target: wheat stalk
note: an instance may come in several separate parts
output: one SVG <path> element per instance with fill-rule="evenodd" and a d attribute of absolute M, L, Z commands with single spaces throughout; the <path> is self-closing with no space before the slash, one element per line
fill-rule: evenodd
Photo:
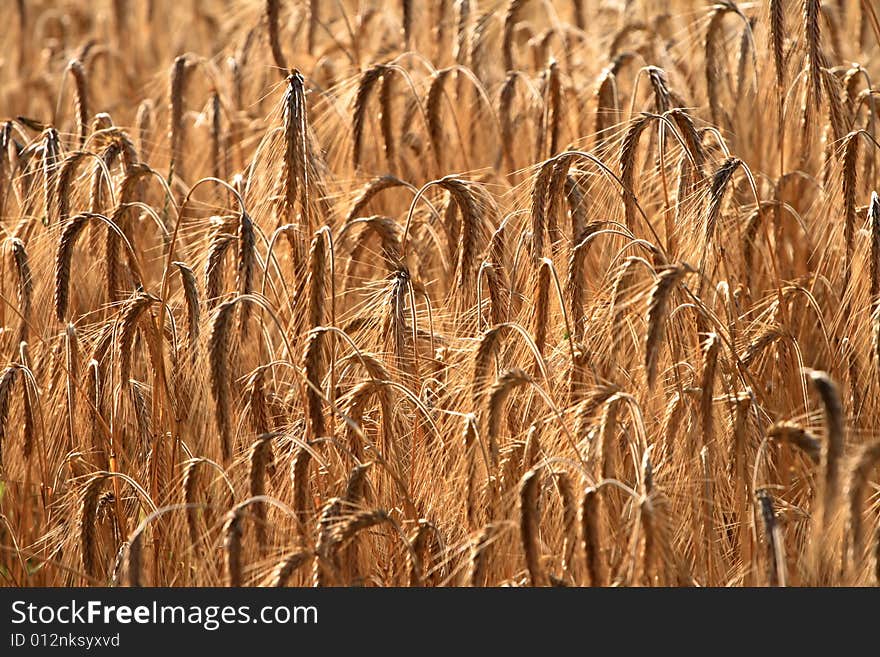
<path fill-rule="evenodd" d="M 231 402 L 229 352 L 231 344 L 231 326 L 235 301 L 228 301 L 219 306 L 213 317 L 208 347 L 210 372 L 210 385 L 215 407 L 215 420 L 220 437 L 221 452 L 224 461 L 228 462 L 231 458 L 233 449 L 231 432 L 230 409 Z"/>
<path fill-rule="evenodd" d="M 88 131 L 89 115 L 88 86 L 86 73 L 82 63 L 78 59 L 73 59 L 67 64 L 67 69 L 73 79 L 74 85 L 74 114 L 76 118 L 78 137 L 78 142 L 81 149 L 84 146 Z"/>
<path fill-rule="evenodd" d="M 689 271 L 687 265 L 681 264 L 667 268 L 660 273 L 649 295 L 646 314 L 646 320 L 648 327 L 645 344 L 645 368 L 647 384 L 651 387 L 656 377 L 656 369 L 659 355 L 660 347 L 665 335 L 665 328 L 670 297 L 678 284 Z"/>
<path fill-rule="evenodd" d="M 819 394 L 823 404 L 826 434 L 820 460 L 824 478 L 823 482 L 822 527 L 826 529 L 833 518 L 840 487 L 839 477 L 840 461 L 843 454 L 845 439 L 845 423 L 839 390 L 827 373 L 813 370 L 809 372 L 809 378 Z"/>
<path fill-rule="evenodd" d="M 850 564 L 858 566 L 863 558 L 864 544 L 864 534 L 862 526 L 862 506 L 865 490 L 870 472 L 880 461 L 880 442 L 874 441 L 861 447 L 852 467 L 846 488 L 846 496 L 848 500 L 847 519 L 847 527 L 848 549 L 844 554 L 844 559 Z"/>
<path fill-rule="evenodd" d="M 533 468 L 522 477 L 519 492 L 520 522 L 520 533 L 528 570 L 531 586 L 541 586 L 544 581 L 544 573 L 540 564 L 540 555 L 538 541 L 538 536 L 540 521 L 538 505 L 541 486 L 540 470 Z"/>
<path fill-rule="evenodd" d="M 590 487 L 585 490 L 580 504 L 579 513 L 582 546 L 584 551 L 586 568 L 591 586 L 601 587 L 605 585 L 604 574 L 601 557 L 598 497 L 598 489 Z"/>

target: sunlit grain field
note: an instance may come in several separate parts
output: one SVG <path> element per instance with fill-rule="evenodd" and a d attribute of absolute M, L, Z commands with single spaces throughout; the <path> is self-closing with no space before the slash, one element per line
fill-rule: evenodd
<path fill-rule="evenodd" d="M 16 0 L 5 7 L 0 56 L 0 514 L 0 581 L 6 586 L 689 586 L 877 585 L 880 578 L 880 213 L 877 120 L 880 10 L 872 0 L 773 0 L 740 4 L 691 0 L 436 0 L 421 2 L 267 0 Z"/>

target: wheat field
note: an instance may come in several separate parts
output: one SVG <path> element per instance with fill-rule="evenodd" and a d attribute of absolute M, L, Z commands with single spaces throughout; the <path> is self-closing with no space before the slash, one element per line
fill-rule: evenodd
<path fill-rule="evenodd" d="M 880 581 L 880 212 L 877 119 L 880 10 L 873 0 L 774 0 L 754 2 L 679 0 L 259 0 L 14 0 L 5 5 L 0 67 L 0 582 L 7 586 L 868 586 Z"/>

